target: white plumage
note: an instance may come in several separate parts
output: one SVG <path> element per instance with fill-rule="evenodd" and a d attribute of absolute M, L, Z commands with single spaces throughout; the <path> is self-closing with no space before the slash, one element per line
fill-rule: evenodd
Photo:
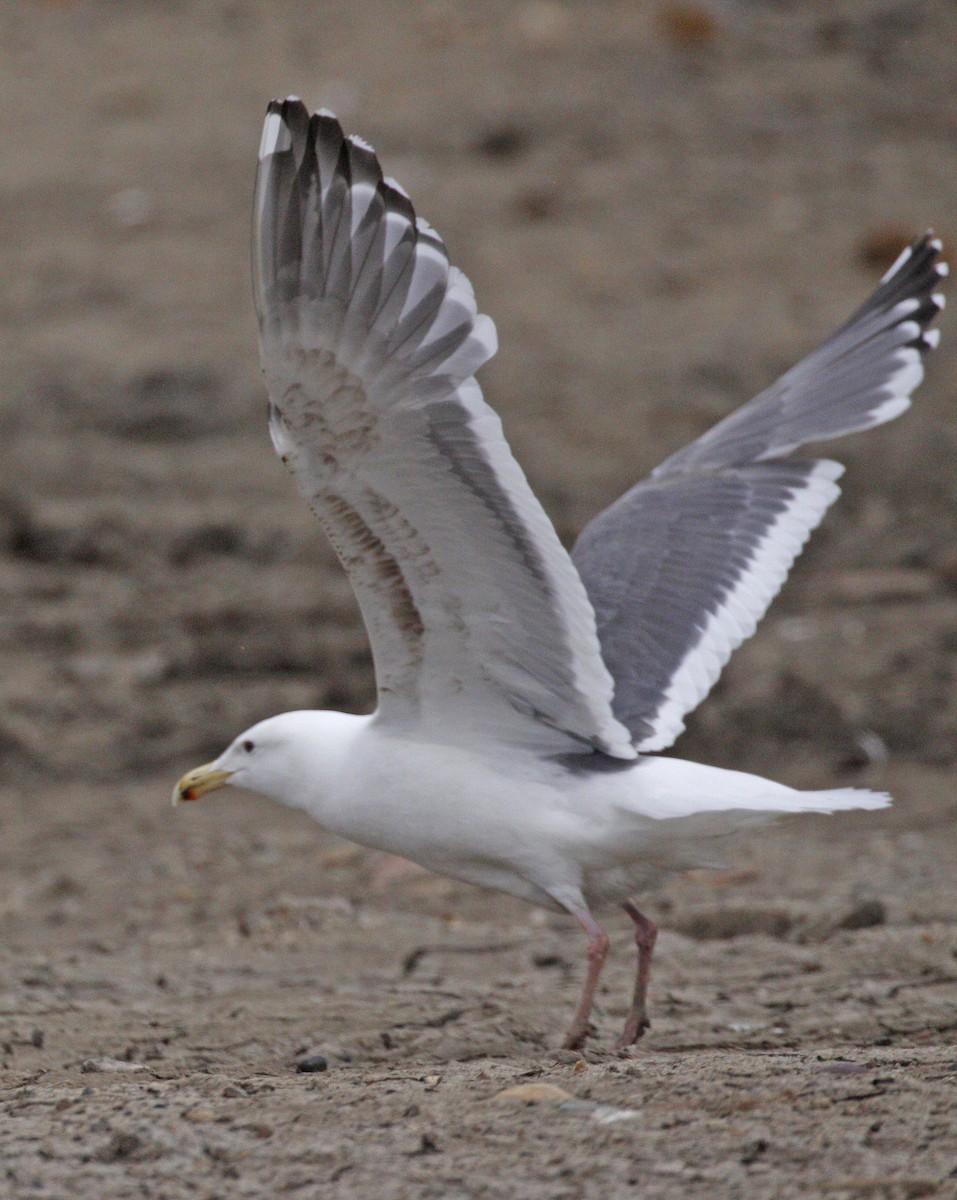
<path fill-rule="evenodd" d="M 494 325 L 478 311 L 470 281 L 449 263 L 444 245 L 361 139 L 344 137 L 336 118 L 290 99 L 269 106 L 261 142 L 254 239 L 255 290 L 273 443 L 322 524 L 354 586 L 372 644 L 380 702 L 371 717 L 310 711 L 272 717 L 242 734 L 217 760 L 182 777 L 174 798 L 190 800 L 229 781 L 305 810 L 336 834 L 412 859 L 433 870 L 572 913 L 589 936 L 589 973 L 566 1044 L 581 1044 L 608 941 L 589 910 L 595 902 L 621 902 L 634 921 L 639 954 L 635 996 L 620 1044 L 634 1042 L 646 1025 L 645 992 L 656 930 L 630 899 L 668 871 L 715 863 L 718 839 L 784 813 L 882 807 L 888 797 L 854 788 L 804 793 L 749 775 L 638 753 L 669 746 L 736 646 L 750 636 L 814 527 L 838 493 L 839 464 L 788 457 L 805 442 L 871 427 L 902 412 L 922 375 L 921 356 L 937 342 L 928 325 L 943 304 L 933 290 L 944 271 L 930 236 L 915 241 L 859 311 L 826 343 L 756 399 L 665 463 L 586 527 L 570 559 L 515 460 L 473 374 L 497 349 Z"/>

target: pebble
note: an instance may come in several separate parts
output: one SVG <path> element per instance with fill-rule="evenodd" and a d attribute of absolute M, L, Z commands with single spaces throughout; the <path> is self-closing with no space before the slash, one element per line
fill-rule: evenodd
<path fill-rule="evenodd" d="M 209 1123 L 215 1120 L 215 1114 L 212 1109 L 201 1106 L 195 1106 L 185 1110 L 181 1114 L 182 1119 L 199 1124 Z"/>
<path fill-rule="evenodd" d="M 238 1127 L 242 1130 L 248 1132 L 257 1138 L 262 1139 L 267 1139 L 272 1137 L 274 1133 L 273 1127 L 265 1123 L 259 1122 L 252 1122 Z"/>
<path fill-rule="evenodd" d="M 81 1064 L 81 1072 L 86 1073 L 129 1072 L 135 1072 L 148 1070 L 144 1064 L 122 1060 L 110 1057 L 104 1057 L 96 1059 L 89 1059 Z"/>
<path fill-rule="evenodd" d="M 562 1104 L 573 1099 L 570 1093 L 556 1085 L 548 1083 L 527 1083 L 509 1087 L 497 1093 L 494 1099 L 508 1101 L 512 1101 L 529 1105 L 545 1103 L 555 1103 Z"/>
<path fill-rule="evenodd" d="M 126 1132 L 120 1132 L 113 1135 L 109 1142 L 98 1150 L 94 1156 L 98 1161 L 108 1163 L 133 1157 L 143 1148 L 142 1139 L 134 1133 Z"/>
<path fill-rule="evenodd" d="M 855 1075 L 865 1073 L 873 1069 L 865 1065 L 842 1060 L 823 1064 L 814 1068 L 815 1072 L 831 1075 L 840 1076 Z"/>
<path fill-rule="evenodd" d="M 634 1119 L 639 1116 L 638 1110 L 618 1107 L 586 1100 L 577 1100 L 573 1099 L 561 1104 L 562 1111 L 572 1112 L 587 1115 L 598 1124 L 607 1125 L 613 1124 Z"/>
<path fill-rule="evenodd" d="M 314 1073 L 323 1072 L 328 1069 L 328 1061 L 322 1054 L 315 1054 L 297 1060 L 295 1068 L 298 1073 Z"/>
<path fill-rule="evenodd" d="M 434 1137 L 428 1133 L 422 1133 L 418 1146 L 414 1150 L 407 1152 L 407 1157 L 416 1157 L 433 1154 L 441 1152 L 440 1148 Z"/>
<path fill-rule="evenodd" d="M 886 906 L 878 899 L 866 899 L 861 901 L 842 916 L 837 923 L 837 928 L 844 930 L 855 930 L 869 928 L 885 924 L 887 920 Z"/>

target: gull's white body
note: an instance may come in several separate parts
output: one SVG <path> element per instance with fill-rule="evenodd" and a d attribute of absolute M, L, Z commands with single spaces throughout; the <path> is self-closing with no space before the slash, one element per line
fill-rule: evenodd
<path fill-rule="evenodd" d="M 804 793 L 743 773 L 647 755 L 671 745 L 735 648 L 753 632 L 809 536 L 839 493 L 840 464 L 793 454 L 806 444 L 867 429 L 902 414 L 923 374 L 922 356 L 938 342 L 930 324 L 942 307 L 940 243 L 925 235 L 904 252 L 871 296 L 834 335 L 762 393 L 670 458 L 587 525 L 569 556 L 512 455 L 497 416 L 484 400 L 475 374 L 498 348 L 493 322 L 478 311 L 471 283 L 449 261 L 444 244 L 361 139 L 346 137 L 332 113 L 312 114 L 294 97 L 268 106 L 256 189 L 254 287 L 273 444 L 325 529 L 353 585 L 370 637 L 380 698 L 373 717 L 311 712 L 272 717 L 243 734 L 214 762 L 183 777 L 174 795 L 189 800 L 229 781 L 303 810 L 332 832 L 457 878 L 572 913 L 589 937 L 590 974 L 566 1044 L 581 1043 L 608 940 L 589 910 L 596 902 L 621 902 L 635 923 L 639 962 L 634 999 L 620 1044 L 636 1041 L 645 1025 L 644 998 L 656 929 L 629 899 L 669 871 L 719 863 L 722 838 L 785 813 L 883 807 L 889 797 L 856 788 Z"/>
<path fill-rule="evenodd" d="M 412 730 L 399 734 L 381 726 L 375 716 L 355 716 L 338 712 L 302 711 L 273 717 L 248 730 L 213 766 L 228 773 L 231 781 L 306 812 L 329 831 L 364 845 L 405 857 L 438 873 L 496 889 L 542 906 L 567 909 L 623 901 L 653 885 L 670 871 L 720 865 L 723 838 L 784 813 L 829 812 L 845 807 L 878 808 L 889 803 L 886 795 L 852 789 L 805 793 L 750 774 L 653 755 L 595 770 L 576 770 L 561 756 L 550 759 L 511 748 L 506 756 L 499 745 L 438 743 Z M 250 739 L 256 747 L 252 755 L 241 748 Z"/>

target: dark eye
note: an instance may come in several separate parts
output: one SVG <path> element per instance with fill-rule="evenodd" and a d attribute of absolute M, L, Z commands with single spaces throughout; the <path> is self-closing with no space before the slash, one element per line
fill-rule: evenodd
<path fill-rule="evenodd" d="M 253 741 L 249 740 L 245 740 L 242 744 L 242 748 L 248 753 L 250 753 L 254 750 L 255 746 Z"/>

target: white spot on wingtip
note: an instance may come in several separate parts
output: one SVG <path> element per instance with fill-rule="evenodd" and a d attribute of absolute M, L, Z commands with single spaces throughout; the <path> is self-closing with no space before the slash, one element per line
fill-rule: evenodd
<path fill-rule="evenodd" d="M 391 176 L 386 176 L 383 181 L 386 185 L 398 193 L 406 199 L 410 200 L 409 193 Z"/>
<path fill-rule="evenodd" d="M 912 405 L 909 396 L 893 395 L 872 410 L 870 417 L 871 426 L 875 426 L 886 423 L 898 417 Z M 916 381 L 910 384 L 910 391 L 920 380 L 919 376 Z"/>
<path fill-rule="evenodd" d="M 942 278 L 949 276 L 949 264 L 946 262 L 938 262 L 935 266 L 935 270 L 939 277 Z"/>
<path fill-rule="evenodd" d="M 910 258 L 913 255 L 911 249 L 908 245 L 901 253 L 889 269 L 881 278 L 880 282 L 882 283 L 887 281 L 893 277 Z"/>
<path fill-rule="evenodd" d="M 890 310 L 889 315 L 893 321 L 901 321 L 909 315 L 918 311 L 921 306 L 921 301 L 916 297 L 910 297 L 899 302 Z"/>
<path fill-rule="evenodd" d="M 935 349 L 939 346 L 940 338 L 940 329 L 932 329 L 925 332 L 923 337 L 924 344 L 926 348 L 931 350 Z"/>
<path fill-rule="evenodd" d="M 942 312 L 946 306 L 946 298 L 944 294 L 940 293 L 935 293 L 931 295 L 931 301 L 937 306 L 938 312 Z"/>

